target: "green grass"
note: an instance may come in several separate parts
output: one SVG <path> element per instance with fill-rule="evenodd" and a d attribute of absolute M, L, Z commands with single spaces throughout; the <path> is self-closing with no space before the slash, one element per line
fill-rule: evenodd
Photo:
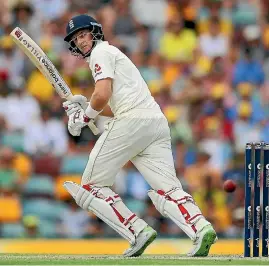
<path fill-rule="evenodd" d="M 177 256 L 165 255 L 161 256 L 151 255 L 145 255 L 141 257 L 137 258 L 124 258 L 121 256 L 103 256 L 81 255 L 54 255 L 45 254 L 47 255 L 35 254 L 0 254 L 0 265 L 269 265 L 269 258 L 243 258 L 239 256 L 211 256 L 204 258 L 190 258 L 183 256 Z"/>

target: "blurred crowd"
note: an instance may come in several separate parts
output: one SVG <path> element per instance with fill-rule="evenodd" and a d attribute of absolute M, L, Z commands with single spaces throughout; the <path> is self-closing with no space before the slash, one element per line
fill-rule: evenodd
<path fill-rule="evenodd" d="M 87 13 L 93 16 L 102 24 L 106 40 L 129 56 L 141 72 L 153 96 L 160 105 L 170 124 L 174 157 L 177 174 L 186 191 L 192 194 L 205 216 L 212 222 L 220 237 L 241 238 L 243 233 L 244 215 L 244 157 L 245 143 L 249 141 L 269 141 L 269 1 L 265 0 L 56 0 L 1 0 L 0 19 L 0 237 L 51 238 L 65 237 L 72 238 L 113 237 L 118 235 L 92 214 L 87 213 L 76 206 L 61 186 L 66 179 L 79 182 L 91 150 L 97 138 L 85 127 L 80 137 L 72 137 L 67 130 L 67 118 L 62 107 L 62 100 L 42 75 L 14 44 L 8 34 L 18 25 L 35 40 L 46 53 L 63 76 L 74 94 L 82 94 L 90 98 L 94 88 L 94 84 L 88 65 L 70 54 L 63 40 L 66 24 L 73 15 Z M 164 237 L 178 237 L 185 236 L 179 228 L 158 213 L 147 196 L 148 185 L 132 164 L 128 163 L 119 173 L 113 189 L 119 193 L 129 208 L 142 217 Z M 228 194 L 221 189 L 225 179 L 234 179 L 239 187 L 234 193 Z M 98 125 L 102 131 L 105 117 L 98 117 Z"/>

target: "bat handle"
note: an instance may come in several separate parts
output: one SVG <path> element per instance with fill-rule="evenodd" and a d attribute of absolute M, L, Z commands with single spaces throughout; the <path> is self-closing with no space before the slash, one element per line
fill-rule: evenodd
<path fill-rule="evenodd" d="M 101 132 L 99 130 L 94 123 L 94 121 L 93 120 L 89 120 L 91 121 L 87 124 L 89 128 L 90 128 L 94 135 L 97 135 Z"/>
<path fill-rule="evenodd" d="M 100 132 L 100 131 L 96 126 L 94 123 L 94 121 L 95 120 L 91 119 L 90 120 L 87 125 L 88 125 L 89 129 L 90 128 L 94 135 L 98 135 Z M 69 99 L 72 98 L 73 95 L 71 94 L 67 97 L 66 98 L 67 100 L 71 100 Z"/>

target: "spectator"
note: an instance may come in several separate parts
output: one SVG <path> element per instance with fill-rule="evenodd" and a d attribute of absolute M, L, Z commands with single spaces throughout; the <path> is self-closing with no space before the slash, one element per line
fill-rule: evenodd
<path fill-rule="evenodd" d="M 36 239 L 41 237 L 41 235 L 39 231 L 39 225 L 40 223 L 39 218 L 32 215 L 28 215 L 23 217 L 23 221 L 24 231 L 22 235 L 20 236 L 23 238 L 32 239 Z"/>
<path fill-rule="evenodd" d="M 86 236 L 90 230 L 90 218 L 89 214 L 80 208 L 79 208 L 75 202 L 71 201 L 69 205 L 71 207 L 62 213 L 61 218 L 61 222 L 60 227 L 61 233 L 64 237 L 69 238 L 82 238 Z"/>
<path fill-rule="evenodd" d="M 24 131 L 29 125 L 31 123 L 38 119 L 40 115 L 40 107 L 38 103 L 35 98 L 34 98 L 25 91 L 25 87 L 24 80 L 20 79 L 22 80 L 18 80 L 18 84 L 15 85 L 11 94 L 8 95 L 5 102 L 5 108 L 4 115 L 7 122 L 8 126 L 11 131 Z"/>
<path fill-rule="evenodd" d="M 39 40 L 41 31 L 41 23 L 40 19 L 37 18 L 34 10 L 31 4 L 25 1 L 19 1 L 14 5 L 12 9 L 13 19 L 12 28 L 14 28 L 17 26 L 29 34 L 31 34 L 31 37 L 36 40 Z"/>
<path fill-rule="evenodd" d="M 39 19 L 40 20 L 52 20 L 60 17 L 64 15 L 64 14 L 68 9 L 69 5 L 69 1 L 65 0 L 56 0 L 52 1 L 42 0 L 31 0 L 31 1 Z"/>
<path fill-rule="evenodd" d="M 261 63 L 254 59 L 252 52 L 254 51 L 247 47 L 245 50 L 244 56 L 242 59 L 238 60 L 235 66 L 233 80 L 233 85 L 236 86 L 241 82 L 249 82 L 259 86 L 263 85 L 265 78 L 264 72 Z"/>
<path fill-rule="evenodd" d="M 41 114 L 41 119 L 36 120 L 31 124 L 31 128 L 26 126 L 25 133 L 25 150 L 28 154 L 32 156 L 48 152 L 49 150 L 53 155 L 60 156 L 66 153 L 68 147 L 67 142 L 67 134 L 64 123 L 58 119 L 54 118 L 51 118 L 51 115 L 48 109 L 44 108 Z"/>
<path fill-rule="evenodd" d="M 15 155 L 14 151 L 10 148 L 6 147 L 2 147 L 0 150 L 0 192 L 11 191 L 19 191 L 19 186 L 18 188 L 20 176 L 16 170 L 14 170 L 13 166 Z"/>
<path fill-rule="evenodd" d="M 235 145 L 235 149 L 237 153 L 243 153 L 245 149 L 245 144 L 249 142 L 257 142 L 261 140 L 261 128 L 259 124 L 254 124 L 250 123 L 250 118 L 252 114 L 252 108 L 251 104 L 247 101 L 242 101 L 238 106 L 237 113 L 238 111 L 238 119 L 235 121 L 234 126 Z"/>
<path fill-rule="evenodd" d="M 114 0 L 115 12 L 116 10 L 117 14 L 113 30 L 115 35 L 119 40 L 122 44 L 122 45 L 126 47 L 129 52 L 134 52 L 138 50 L 138 40 L 136 36 L 137 29 L 139 25 L 138 23 L 132 15 L 130 11 L 129 1 L 121 0 Z"/>
<path fill-rule="evenodd" d="M 10 36 L 3 36 L 0 40 L 0 63 L 1 69 L 7 72 L 8 80 L 11 84 L 13 84 L 23 76 L 24 71 L 23 66 L 24 68 L 24 63 L 22 55 L 16 48 L 15 50 L 15 45 Z"/>
<path fill-rule="evenodd" d="M 188 186 L 190 193 L 198 192 L 203 189 L 205 182 L 207 176 L 211 176 L 214 187 L 219 187 L 220 185 L 220 177 L 221 179 L 220 173 L 218 170 L 209 165 L 210 155 L 209 153 L 199 150 L 197 156 L 197 160 L 194 164 L 187 167 L 186 168 L 184 173 L 184 177 Z"/>
<path fill-rule="evenodd" d="M 165 24 L 166 20 L 165 11 L 167 7 L 167 5 L 166 1 L 154 0 L 131 0 L 132 9 L 132 13 L 134 17 L 136 17 L 139 23 L 150 27 L 163 27 Z M 142 11 L 147 11 L 145 10 L 154 10 L 154 12 L 144 12 Z"/>
<path fill-rule="evenodd" d="M 180 56 L 184 55 L 184 58 L 191 60 L 193 57 L 193 52 L 196 47 L 197 43 L 197 39 L 195 33 L 191 30 L 183 28 L 183 24 L 182 19 L 178 18 L 168 23 L 166 32 L 163 35 L 160 40 L 160 52 L 163 57 L 168 60 L 176 61 Z"/>
<path fill-rule="evenodd" d="M 211 18 L 209 26 L 209 32 L 205 33 L 200 36 L 200 50 L 201 48 L 203 54 L 211 58 L 218 57 L 222 57 L 228 54 L 229 42 L 228 37 L 221 33 L 221 32 L 219 19 L 215 18 Z"/>

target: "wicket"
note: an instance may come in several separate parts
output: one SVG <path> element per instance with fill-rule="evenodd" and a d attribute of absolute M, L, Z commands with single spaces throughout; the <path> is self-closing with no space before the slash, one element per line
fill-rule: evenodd
<path fill-rule="evenodd" d="M 251 257 L 251 241 L 252 243 L 252 257 L 259 257 L 260 251 L 260 233 L 261 221 L 262 223 L 262 256 L 267 257 L 268 255 L 269 224 L 269 152 L 269 144 L 262 142 L 257 143 L 247 143 L 245 150 L 245 215 L 244 238 L 244 257 Z M 261 202 L 261 187 L 262 189 L 262 205 Z M 252 201 L 252 190 L 253 192 L 253 204 Z M 251 187 L 253 182 L 253 188 Z M 252 235 L 252 241 L 250 240 Z"/>

